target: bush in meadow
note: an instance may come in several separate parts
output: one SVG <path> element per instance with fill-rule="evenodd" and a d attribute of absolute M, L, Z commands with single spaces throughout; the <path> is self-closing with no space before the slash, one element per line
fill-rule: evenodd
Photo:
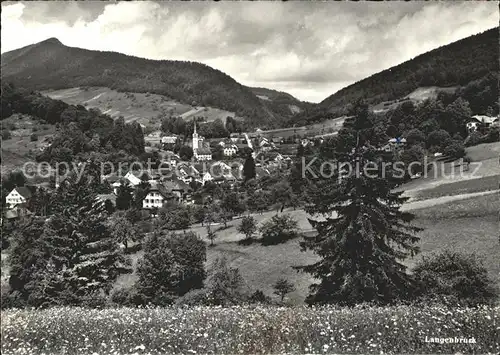
<path fill-rule="evenodd" d="M 162 236 L 155 233 L 147 239 L 144 245 L 144 256 L 139 262 L 137 271 L 139 278 L 136 285 L 138 293 L 144 298 L 145 302 L 160 305 L 172 304 L 176 299 L 194 289 L 202 288 L 205 275 L 204 265 L 206 258 L 206 244 L 194 233 L 172 233 L 166 236 Z"/>
<path fill-rule="evenodd" d="M 233 268 L 229 266 L 226 258 L 222 257 L 215 260 L 212 264 L 208 272 L 208 276 L 204 288 L 200 290 L 194 290 L 187 294 L 181 299 L 177 303 L 181 305 L 204 305 L 227 306 L 238 305 L 248 303 L 249 299 L 249 293 L 244 280 L 240 273 L 238 268 Z"/>
<path fill-rule="evenodd" d="M 414 269 L 414 275 L 420 285 L 420 294 L 422 298 L 433 299 L 450 303 L 458 303 L 470 305 L 474 305 L 486 303 L 490 303 L 495 300 L 497 293 L 493 282 L 489 277 L 486 269 L 476 255 L 472 253 L 468 254 L 446 250 L 423 259 L 418 263 Z"/>
<path fill-rule="evenodd" d="M 260 228 L 260 231 L 262 235 L 261 241 L 263 245 L 273 245 L 285 242 L 290 239 L 295 238 L 299 236 L 298 227 L 298 222 L 289 215 L 276 215 L 271 218 L 271 220 L 264 222 Z"/>

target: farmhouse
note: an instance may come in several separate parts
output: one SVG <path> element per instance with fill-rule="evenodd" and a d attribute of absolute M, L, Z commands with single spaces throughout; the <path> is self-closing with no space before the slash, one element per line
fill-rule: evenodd
<path fill-rule="evenodd" d="M 478 130 L 481 125 L 484 127 L 494 126 L 498 126 L 499 124 L 499 117 L 483 115 L 475 115 L 470 118 L 466 124 L 467 131 L 470 133 L 475 131 Z"/>
<path fill-rule="evenodd" d="M 172 199 L 177 202 L 185 201 L 191 190 L 191 188 L 187 184 L 179 180 L 175 179 L 173 180 L 168 180 L 163 182 L 161 186 L 164 188 L 168 195 L 167 196 L 168 199 Z"/>
<path fill-rule="evenodd" d="M 282 137 L 273 137 L 272 139 L 272 143 L 276 144 L 274 145 L 279 145 L 283 143 L 283 141 L 284 141 Z"/>
<path fill-rule="evenodd" d="M 494 116 L 480 115 L 474 115 L 476 116 L 472 116 L 472 120 L 482 124 L 486 126 L 489 126 L 499 118 Z"/>
<path fill-rule="evenodd" d="M 12 209 L 6 210 L 5 213 L 5 219 L 8 221 L 12 221 L 21 219 L 26 216 L 32 215 L 32 212 L 28 210 L 25 206 L 26 205 L 17 205 Z M 1 220 L 2 224 L 3 222 L 3 217 Z"/>
<path fill-rule="evenodd" d="M 32 196 L 32 190 L 29 188 L 25 186 L 21 187 L 17 187 L 12 190 L 6 197 L 6 202 L 7 206 L 11 209 L 19 205 L 24 205 L 29 202 L 29 201 Z"/>
<path fill-rule="evenodd" d="M 162 208 L 165 203 L 169 197 L 169 195 L 165 188 L 161 185 L 157 185 L 152 187 L 151 187 L 150 191 L 142 201 L 143 209 Z"/>
<path fill-rule="evenodd" d="M 476 131 L 478 128 L 479 124 L 480 123 L 475 120 L 470 120 L 470 121 L 466 123 L 466 127 L 468 132 L 470 133 Z"/>

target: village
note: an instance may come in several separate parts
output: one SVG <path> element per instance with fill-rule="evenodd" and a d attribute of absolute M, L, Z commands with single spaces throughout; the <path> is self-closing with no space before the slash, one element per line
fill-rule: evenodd
<path fill-rule="evenodd" d="M 385 2 L 287 1 L 143 1 L 8 1 L 2 3 L 1 161 L 0 352 L 4 354 L 62 355 L 173 354 L 499 354 L 500 288 L 500 187 L 499 16 L 497 2 L 479 1 Z"/>
<path fill-rule="evenodd" d="M 307 137 L 296 134 L 286 137 L 272 135 L 257 128 L 253 133 L 232 133 L 229 138 L 216 138 L 206 139 L 197 133 L 196 124 L 193 133 L 186 146 L 192 150 L 192 157 L 188 161 L 172 151 L 181 138 L 179 135 L 157 134 L 150 135 L 159 142 L 154 146 L 145 147 L 148 152 L 157 152 L 162 160 L 160 166 L 135 169 L 116 169 L 120 171 L 101 176 L 101 182 L 112 186 L 112 193 L 100 194 L 96 198 L 103 203 L 109 202 L 115 207 L 119 186 L 127 186 L 135 190 L 143 181 L 150 185 L 149 191 L 142 201 L 142 208 L 146 211 L 156 211 L 171 202 L 189 205 L 194 203 L 193 194 L 197 187 L 203 187 L 208 183 L 227 186 L 233 188 L 244 180 L 243 164 L 250 155 L 255 165 L 255 180 L 276 174 L 286 175 L 296 154 L 298 146 L 306 147 L 321 143 L 330 136 L 336 135 L 337 131 L 327 135 Z M 15 187 L 6 197 L 6 212 L 4 218 L 11 221 L 33 214 L 29 207 L 30 199 L 38 187 L 51 187 L 46 183 Z M 473 115 L 466 123 L 466 129 L 470 133 L 477 131 L 479 127 L 500 127 L 499 118 L 482 115 Z M 389 152 L 403 152 L 407 141 L 406 138 L 395 137 L 390 139 L 379 149 Z M 440 152 L 434 152 L 433 157 L 439 159 L 444 155 Z M 57 188 L 63 180 L 55 182 L 53 187 Z"/>

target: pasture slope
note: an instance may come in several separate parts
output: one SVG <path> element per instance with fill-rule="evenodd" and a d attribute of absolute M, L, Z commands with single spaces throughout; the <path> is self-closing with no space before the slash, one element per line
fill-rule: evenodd
<path fill-rule="evenodd" d="M 406 101 L 410 101 L 414 103 L 414 104 L 418 104 L 428 99 L 436 99 L 439 93 L 443 92 L 446 93 L 454 93 L 458 88 L 458 86 L 444 87 L 430 86 L 428 87 L 419 87 L 407 95 L 401 98 L 382 102 L 376 104 L 372 106 L 372 110 L 377 113 L 383 112 L 391 109 L 395 109 L 399 105 Z"/>
<path fill-rule="evenodd" d="M 2 127 L 8 128 L 11 133 L 11 138 L 2 140 L 1 147 L 1 174 L 4 175 L 13 170 L 20 169 L 24 163 L 35 160 L 35 156 L 44 148 L 47 143 L 46 139 L 50 139 L 54 135 L 56 130 L 54 125 L 47 124 L 43 124 L 27 115 L 15 114 L 2 121 Z M 32 134 L 36 135 L 37 139 L 32 139 Z"/>
<path fill-rule="evenodd" d="M 200 106 L 193 106 L 180 103 L 165 96 L 149 93 L 120 92 L 104 87 L 87 87 L 83 88 L 77 87 L 67 89 L 42 91 L 43 94 L 53 99 L 61 100 L 69 104 L 78 105 L 83 105 L 89 108 L 97 108 L 104 113 L 116 118 L 123 116 L 126 122 L 131 122 L 136 121 L 145 126 L 159 127 L 161 123 L 161 117 L 170 115 L 173 116 L 180 116 L 186 119 L 190 119 L 195 116 L 198 117 L 204 117 L 206 121 L 210 121 L 220 118 L 225 122 L 227 116 L 235 117 L 234 113 L 220 109 Z"/>

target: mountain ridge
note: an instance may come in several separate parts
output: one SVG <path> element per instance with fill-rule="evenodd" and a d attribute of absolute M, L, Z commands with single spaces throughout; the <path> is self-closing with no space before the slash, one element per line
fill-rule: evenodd
<path fill-rule="evenodd" d="M 251 125 L 267 125 L 271 127 L 279 126 L 294 113 L 284 111 L 277 105 L 270 103 L 264 104 L 251 90 L 223 72 L 202 63 L 188 61 L 156 60 L 137 57 L 115 52 L 90 50 L 63 45 L 57 38 L 49 38 L 43 41 L 11 51 L 2 54 L 2 79 L 24 88 L 38 91 L 63 89 L 75 87 L 101 86 L 120 91 L 139 92 L 148 92 L 166 96 L 183 103 L 194 105 L 212 106 L 234 112 L 241 117 L 245 117 Z"/>
<path fill-rule="evenodd" d="M 466 84 L 474 80 L 478 80 L 491 72 L 498 73 L 499 26 L 486 31 L 462 39 L 421 54 L 400 64 L 381 71 L 337 91 L 320 102 L 317 107 L 339 114 L 345 114 L 347 105 L 363 97 L 371 105 L 404 97 L 419 87 L 433 86 L 448 87 Z"/>

